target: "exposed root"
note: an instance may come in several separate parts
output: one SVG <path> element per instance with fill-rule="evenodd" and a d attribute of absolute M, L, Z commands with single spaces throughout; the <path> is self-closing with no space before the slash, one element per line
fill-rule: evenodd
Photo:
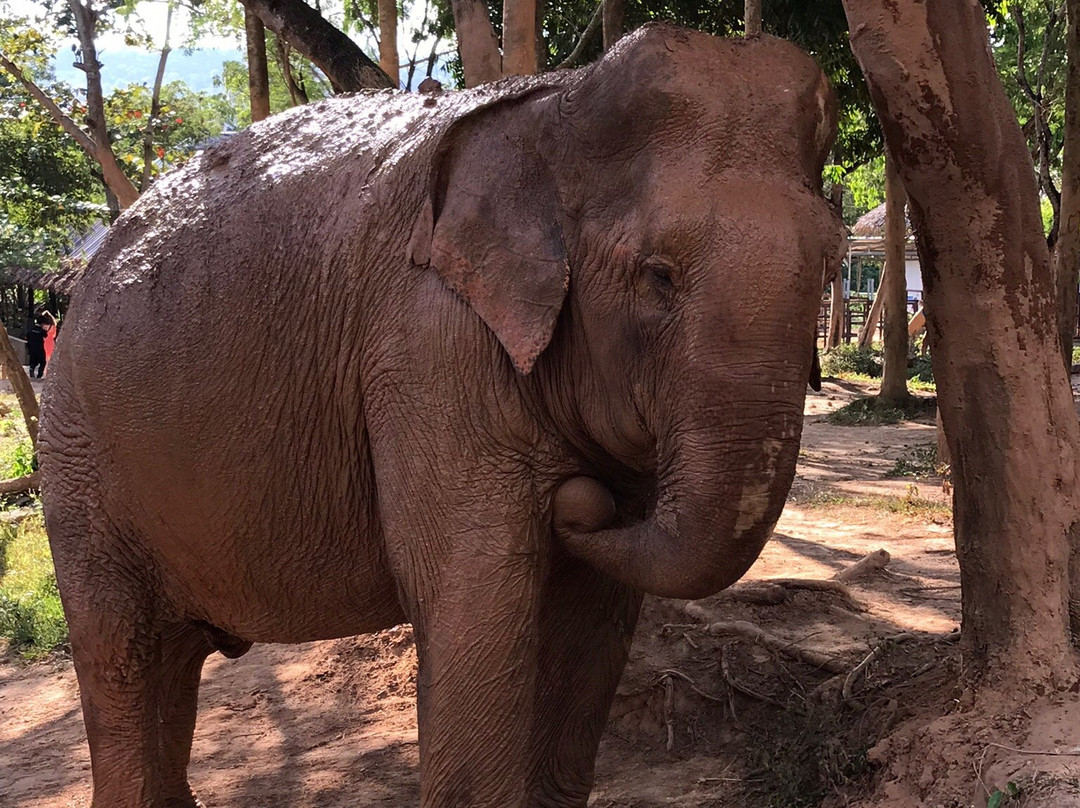
<path fill-rule="evenodd" d="M 826 654 L 810 649 L 799 648 L 752 623 L 745 621 L 719 621 L 708 623 L 701 627 L 707 632 L 714 635 L 734 635 L 746 637 L 788 657 L 828 672 L 835 673 L 846 672 L 847 666 L 844 662 Z M 689 616 L 696 618 L 707 614 L 697 604 L 689 603 L 683 606 Z"/>
<path fill-rule="evenodd" d="M 867 576 L 873 573 L 884 569 L 891 560 L 890 554 L 885 549 L 880 549 L 868 554 L 858 561 L 836 574 L 833 580 L 845 583 Z"/>

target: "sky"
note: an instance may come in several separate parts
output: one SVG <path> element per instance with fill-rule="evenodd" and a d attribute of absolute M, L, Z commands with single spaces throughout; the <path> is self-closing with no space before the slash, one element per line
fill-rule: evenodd
<path fill-rule="evenodd" d="M 173 14 L 171 40 L 175 49 L 169 56 L 165 80 L 182 79 L 195 90 L 213 91 L 215 77 L 221 74 L 223 61 L 244 59 L 243 44 L 239 38 L 204 36 L 199 39 L 197 50 L 187 52 L 178 48 L 190 37 L 189 14 L 186 8 L 176 7 Z M 124 43 L 122 22 L 116 30 L 103 33 L 98 39 L 99 58 L 103 64 L 102 79 L 104 92 L 133 83 L 152 84 L 160 52 L 143 48 L 131 48 Z M 153 38 L 156 48 L 160 48 L 165 33 L 167 9 L 166 0 L 141 0 L 131 21 L 134 29 L 144 31 Z M 72 66 L 73 59 L 67 58 L 75 39 L 61 44 L 56 66 L 57 78 L 81 86 L 84 82 L 84 74 Z M 40 15 L 42 6 L 32 0 L 0 0 L 0 12 L 33 18 Z M 377 46 L 372 36 L 364 34 L 352 36 L 370 57 L 377 60 Z M 410 23 L 399 26 L 399 45 L 410 41 Z M 413 3 L 415 10 L 421 12 L 420 3 Z"/>

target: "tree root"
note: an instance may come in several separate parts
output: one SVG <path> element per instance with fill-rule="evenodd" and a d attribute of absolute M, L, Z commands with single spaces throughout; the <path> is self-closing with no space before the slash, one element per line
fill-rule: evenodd
<path fill-rule="evenodd" d="M 890 554 L 885 549 L 879 549 L 868 554 L 858 561 L 837 573 L 832 580 L 847 583 L 884 569 L 891 560 Z"/>
<path fill-rule="evenodd" d="M 822 670 L 836 674 L 846 672 L 848 666 L 842 661 L 818 651 L 796 647 L 790 642 L 784 640 L 747 621 L 724 621 L 710 622 L 710 615 L 699 605 L 691 601 L 683 605 L 684 612 L 690 617 L 703 623 L 702 629 L 713 635 L 733 635 L 745 637 L 757 642 L 783 655 Z"/>

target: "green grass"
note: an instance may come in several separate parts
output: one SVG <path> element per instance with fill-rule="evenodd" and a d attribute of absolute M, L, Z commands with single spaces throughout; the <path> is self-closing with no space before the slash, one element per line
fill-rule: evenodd
<path fill-rule="evenodd" d="M 28 657 L 39 657 L 67 642 L 67 628 L 60 601 L 48 541 L 41 513 L 36 513 L 22 520 L 19 525 L 0 525 L 0 636 L 7 639 L 11 648 Z"/>
<path fill-rule="evenodd" d="M 60 601 L 49 546 L 40 511 L 25 518 L 18 524 L 0 524 L 0 637 L 7 640 L 9 648 L 31 658 L 43 655 L 67 642 L 67 628 Z M 32 447 L 21 412 L 14 395 L 2 395 L 0 399 L 0 473 L 0 479 L 20 477 L 33 471 L 35 464 Z"/>
<path fill-rule="evenodd" d="M 931 518 L 951 515 L 951 508 L 948 504 L 932 501 L 920 496 L 916 485 L 910 485 L 905 496 L 857 495 L 833 491 L 823 491 L 815 493 L 805 500 L 799 500 L 794 503 L 806 508 L 827 509 L 844 507 L 865 508 L 893 514 L 931 519 Z"/>
<path fill-rule="evenodd" d="M 827 422 L 834 425 L 849 426 L 878 426 L 898 423 L 902 421 L 933 417 L 936 402 L 932 399 L 922 398 L 913 398 L 907 403 L 898 407 L 885 404 L 875 397 L 856 400 L 826 416 Z"/>

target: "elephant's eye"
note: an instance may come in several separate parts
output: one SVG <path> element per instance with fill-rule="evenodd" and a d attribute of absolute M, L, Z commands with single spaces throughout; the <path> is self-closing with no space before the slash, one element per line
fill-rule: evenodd
<path fill-rule="evenodd" d="M 676 282 L 677 268 L 670 260 L 657 256 L 650 256 L 643 259 L 639 266 L 639 289 L 648 298 L 663 308 L 669 307 L 676 290 Z"/>

